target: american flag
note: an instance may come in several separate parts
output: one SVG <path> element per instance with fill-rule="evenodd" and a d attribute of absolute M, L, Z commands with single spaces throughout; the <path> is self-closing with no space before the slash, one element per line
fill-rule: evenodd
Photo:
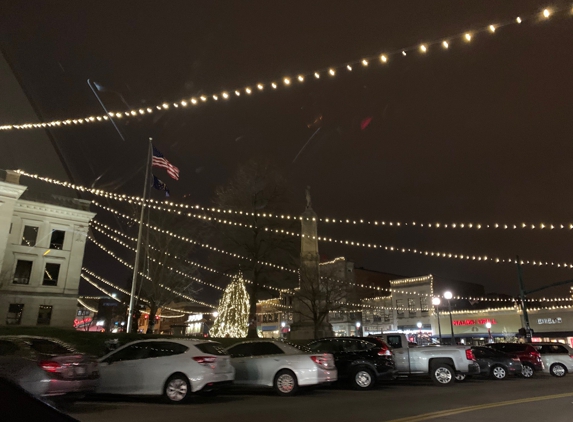
<path fill-rule="evenodd" d="M 176 180 L 179 180 L 179 169 L 173 165 L 164 157 L 162 153 L 153 146 L 152 167 L 158 167 L 165 168 L 169 176 Z"/>

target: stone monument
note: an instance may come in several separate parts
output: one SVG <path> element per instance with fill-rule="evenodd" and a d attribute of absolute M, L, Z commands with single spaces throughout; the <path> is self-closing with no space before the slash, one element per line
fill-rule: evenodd
<path fill-rule="evenodd" d="M 308 185 L 306 191 L 306 208 L 301 217 L 301 242 L 300 265 L 299 288 L 304 287 L 304 283 L 310 283 L 319 284 L 320 274 L 318 245 L 317 226 L 318 217 L 312 207 L 310 188 Z M 310 339 L 314 338 L 314 323 L 312 319 L 301 313 L 300 309 L 305 306 L 301 301 L 305 299 L 298 298 L 296 292 L 293 298 L 293 323 L 291 324 L 290 339 Z M 324 322 L 318 331 L 319 337 L 326 337 L 333 336 L 333 332 L 330 323 Z"/>

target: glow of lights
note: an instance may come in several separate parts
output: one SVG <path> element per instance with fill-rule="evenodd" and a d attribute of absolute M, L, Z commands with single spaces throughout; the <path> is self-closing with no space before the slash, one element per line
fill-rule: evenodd
<path fill-rule="evenodd" d="M 520 24 L 522 23 L 522 19 L 519 17 L 517 17 L 516 20 L 517 23 Z"/>
<path fill-rule="evenodd" d="M 467 41 L 471 41 L 472 37 L 473 36 L 469 33 L 466 33 L 464 36 L 464 37 L 466 40 Z"/>
<path fill-rule="evenodd" d="M 382 55 L 381 54 L 380 59 L 383 63 L 386 63 L 388 59 L 387 59 L 386 55 Z"/>
<path fill-rule="evenodd" d="M 361 62 L 363 66 L 368 66 L 368 60 L 364 59 L 361 61 Z"/>
<path fill-rule="evenodd" d="M 447 300 L 451 300 L 453 296 L 452 292 L 448 291 L 446 291 L 445 293 L 444 291 L 443 297 Z"/>
<path fill-rule="evenodd" d="M 425 53 L 427 52 L 427 48 L 423 43 L 420 47 L 421 52 Z"/>
<path fill-rule="evenodd" d="M 249 297 L 241 274 L 226 288 L 217 310 L 217 316 L 209 333 L 211 337 L 222 337 L 243 338 L 247 336 L 249 321 Z"/>
<path fill-rule="evenodd" d="M 349 71 L 352 71 L 352 66 L 350 65 L 348 65 L 346 66 Z"/>
<path fill-rule="evenodd" d="M 447 49 L 449 48 L 449 43 L 447 41 L 443 41 L 442 44 L 443 47 Z"/>
<path fill-rule="evenodd" d="M 320 74 L 317 72 L 315 72 L 314 75 L 316 79 L 319 79 L 320 78 Z"/>
<path fill-rule="evenodd" d="M 304 80 L 304 76 L 300 75 L 296 78 L 301 82 L 305 81 Z"/>
<path fill-rule="evenodd" d="M 330 68 L 329 71 L 328 71 L 331 76 L 334 76 L 335 74 L 335 70 L 332 68 Z"/>
<path fill-rule="evenodd" d="M 261 83 L 257 84 L 257 87 L 259 90 L 263 90 L 264 87 L 263 84 L 259 84 Z"/>
<path fill-rule="evenodd" d="M 496 29 L 494 25 L 490 25 L 489 28 L 490 32 L 494 33 Z"/>
<path fill-rule="evenodd" d="M 284 84 L 286 85 L 290 85 L 291 81 L 290 78 L 286 77 L 283 80 Z"/>
<path fill-rule="evenodd" d="M 436 297 L 432 298 L 432 304 L 435 306 L 439 306 L 441 303 L 441 299 L 439 297 Z"/>
<path fill-rule="evenodd" d="M 548 9 L 544 9 L 543 11 L 543 15 L 545 18 L 549 18 L 551 14 L 551 11 Z"/>

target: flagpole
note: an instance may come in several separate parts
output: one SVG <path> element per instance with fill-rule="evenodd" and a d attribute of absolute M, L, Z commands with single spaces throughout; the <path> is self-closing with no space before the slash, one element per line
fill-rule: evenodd
<path fill-rule="evenodd" d="M 138 269 L 140 258 L 143 224 L 146 202 L 147 193 L 149 182 L 148 184 L 149 173 L 151 166 L 152 138 L 149 138 L 144 185 L 143 197 L 140 216 L 135 259 L 133 270 L 130 301 L 126 333 L 131 333 L 132 321 L 134 314 L 134 308 L 138 273 Z"/>

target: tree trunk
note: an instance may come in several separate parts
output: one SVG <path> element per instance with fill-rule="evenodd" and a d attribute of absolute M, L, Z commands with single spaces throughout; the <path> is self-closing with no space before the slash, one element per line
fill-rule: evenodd
<path fill-rule="evenodd" d="M 153 334 L 153 332 L 156 320 L 157 306 L 153 305 L 151 305 L 149 317 L 149 321 L 148 326 L 146 333 L 147 334 Z"/>
<path fill-rule="evenodd" d="M 249 318 L 249 323 L 247 335 L 247 338 L 258 338 L 257 325 L 257 316 L 256 312 L 257 302 L 257 285 L 253 284 L 252 290 L 252 294 L 250 295 Z"/>

